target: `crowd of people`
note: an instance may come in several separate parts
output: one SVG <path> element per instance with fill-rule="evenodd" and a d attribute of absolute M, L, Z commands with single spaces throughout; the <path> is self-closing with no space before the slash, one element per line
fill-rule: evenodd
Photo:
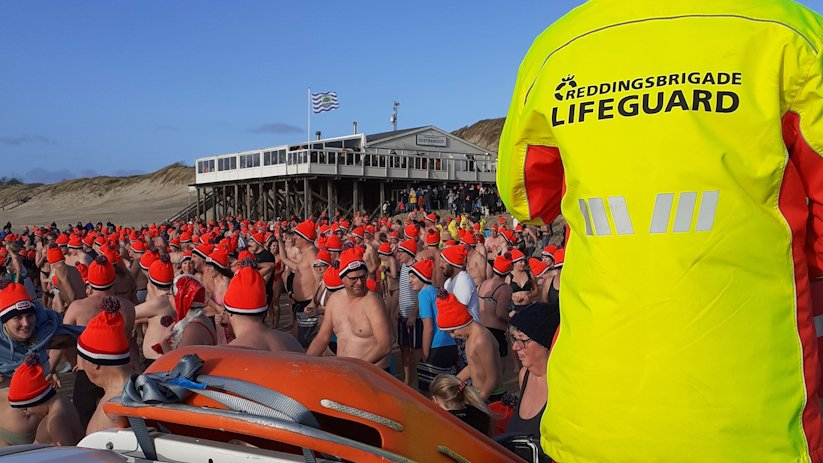
<path fill-rule="evenodd" d="M 491 215 L 496 215 L 505 211 L 504 206 L 495 187 L 476 184 L 461 183 L 455 186 L 433 186 L 429 185 L 413 187 L 406 191 L 397 192 L 393 200 L 387 200 L 382 206 L 382 214 L 388 216 L 420 210 L 447 210 L 449 214 L 456 215 L 469 214 L 475 221 L 479 221 L 481 217 L 487 218 Z"/>
<path fill-rule="evenodd" d="M 361 359 L 394 374 L 485 434 L 492 432 L 488 404 L 502 399 L 504 372 L 519 368 L 521 398 L 510 421 L 512 429 L 538 433 L 539 416 L 547 397 L 544 385 L 548 353 L 559 318 L 557 295 L 565 251 L 548 244 L 547 230 L 509 223 L 502 217 L 493 224 L 472 221 L 466 214 L 448 218 L 415 210 L 405 221 L 357 214 L 350 218 L 320 216 L 301 221 L 253 221 L 231 216 L 218 221 L 164 224 L 133 228 L 108 225 L 25 227 L 18 234 L 5 229 L 0 257 L 0 316 L 8 342 L 2 342 L 0 369 L 0 444 L 40 443 L 74 444 L 85 434 L 112 427 L 128 427 L 124 418 L 105 415 L 100 404 L 121 393 L 125 381 L 135 372 L 141 372 L 164 353 L 187 345 L 222 345 L 270 351 L 292 351 L 317 356 L 335 355 Z M 76 369 L 72 402 L 57 397 L 59 374 Z M 400 365 L 393 365 L 392 347 L 400 349 Z M 281 313 L 281 304 L 291 308 L 290 318 Z"/>

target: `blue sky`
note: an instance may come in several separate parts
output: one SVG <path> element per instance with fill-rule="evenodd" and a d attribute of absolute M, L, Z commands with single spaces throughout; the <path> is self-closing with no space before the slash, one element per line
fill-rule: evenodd
<path fill-rule="evenodd" d="M 352 121 L 357 121 L 361 132 L 372 133 L 390 130 L 391 102 L 399 100 L 399 128 L 431 124 L 450 131 L 483 119 L 505 116 L 518 65 L 533 39 L 557 18 L 583 1 L 416 1 L 412 2 L 272 1 L 116 1 L 105 0 L 0 1 L 0 145 L 1 176 L 15 175 L 27 181 L 55 181 L 78 176 L 150 172 L 179 160 L 191 165 L 197 157 L 301 141 L 306 137 L 307 89 L 338 92 L 341 109 L 314 116 L 311 127 L 327 136 L 350 134 Z M 823 0 L 804 3 L 821 12 Z"/>

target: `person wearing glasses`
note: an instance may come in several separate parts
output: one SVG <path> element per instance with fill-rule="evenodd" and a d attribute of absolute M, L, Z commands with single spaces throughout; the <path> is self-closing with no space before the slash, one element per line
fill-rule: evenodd
<path fill-rule="evenodd" d="M 516 313 L 510 320 L 510 334 L 513 349 L 522 365 L 519 375 L 520 392 L 518 401 L 511 419 L 506 426 L 505 432 L 520 435 L 530 435 L 540 439 L 540 421 L 547 402 L 548 394 L 546 375 L 551 343 L 560 322 L 559 305 L 536 303 L 527 306 Z"/>
<path fill-rule="evenodd" d="M 372 363 L 388 372 L 391 352 L 391 339 L 389 323 L 382 298 L 376 293 L 369 291 L 366 286 L 368 271 L 363 258 L 364 249 L 358 247 L 350 247 L 342 251 L 338 273 L 346 291 L 338 291 L 328 296 L 325 308 L 325 313 L 318 333 L 306 352 L 308 355 L 321 356 L 326 350 L 333 334 L 337 336 L 337 356 L 356 358 Z"/>

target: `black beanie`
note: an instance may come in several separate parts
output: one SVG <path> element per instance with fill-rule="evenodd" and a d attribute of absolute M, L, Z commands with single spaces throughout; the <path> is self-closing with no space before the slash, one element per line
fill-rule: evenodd
<path fill-rule="evenodd" d="M 533 303 L 519 310 L 510 320 L 509 324 L 526 335 L 531 339 L 550 350 L 552 340 L 559 325 L 560 319 L 559 307 L 556 303 L 551 305 L 544 303 Z"/>

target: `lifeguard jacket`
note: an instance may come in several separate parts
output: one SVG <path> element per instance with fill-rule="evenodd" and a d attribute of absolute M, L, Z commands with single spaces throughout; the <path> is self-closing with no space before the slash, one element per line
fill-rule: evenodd
<path fill-rule="evenodd" d="M 560 298 L 562 322 L 550 356 L 548 371 L 549 396 L 541 427 L 542 446 L 549 455 L 561 462 L 796 462 L 821 461 L 821 419 L 817 396 L 818 360 L 808 277 L 823 275 L 823 156 L 823 18 L 800 5 L 781 1 L 660 2 L 595 0 L 580 6 L 555 23 L 536 39 L 521 65 L 499 149 L 497 180 L 500 195 L 514 217 L 529 224 L 549 224 L 561 211 L 571 228 Z"/>

